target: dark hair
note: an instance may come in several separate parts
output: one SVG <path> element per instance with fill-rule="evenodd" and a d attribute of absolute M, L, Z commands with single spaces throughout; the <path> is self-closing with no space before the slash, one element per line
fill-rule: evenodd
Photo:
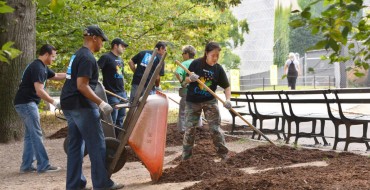
<path fill-rule="evenodd" d="M 162 41 L 160 41 L 155 45 L 155 49 L 156 47 L 159 51 L 162 47 L 165 48 L 166 47 L 166 43 Z"/>
<path fill-rule="evenodd" d="M 41 56 L 47 53 L 52 54 L 52 51 L 56 51 L 56 48 L 53 46 L 49 44 L 46 44 L 42 46 L 39 51 L 39 55 Z"/>
<path fill-rule="evenodd" d="M 188 54 L 190 59 L 193 59 L 195 57 L 196 51 L 194 47 L 190 45 L 186 45 L 188 46 L 184 46 L 182 50 L 185 55 L 187 53 Z"/>
<path fill-rule="evenodd" d="M 204 54 L 203 59 L 206 60 L 206 54 L 216 49 L 219 49 L 217 50 L 221 51 L 221 49 L 220 45 L 216 42 L 210 42 L 205 46 L 205 50 Z"/>

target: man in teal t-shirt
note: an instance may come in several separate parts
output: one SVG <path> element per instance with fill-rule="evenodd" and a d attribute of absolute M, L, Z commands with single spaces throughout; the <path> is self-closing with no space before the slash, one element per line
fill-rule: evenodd
<path fill-rule="evenodd" d="M 181 98 L 179 106 L 179 110 L 178 121 L 177 126 L 180 132 L 184 132 L 185 130 L 185 105 L 187 90 L 187 84 L 185 81 L 186 75 L 186 71 L 181 68 L 182 67 L 177 67 L 176 72 L 175 74 L 181 85 L 181 87 L 179 90 L 179 95 Z M 190 45 L 188 45 L 183 47 L 182 51 L 182 55 L 184 62 L 180 63 L 187 68 L 189 68 L 189 66 L 192 62 L 194 59 L 196 52 L 195 48 Z M 199 125 L 201 126 L 201 119 Z"/>

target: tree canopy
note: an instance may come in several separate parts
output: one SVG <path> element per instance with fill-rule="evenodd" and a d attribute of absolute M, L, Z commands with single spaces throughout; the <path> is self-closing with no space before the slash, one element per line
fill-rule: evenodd
<path fill-rule="evenodd" d="M 59 56 L 55 70 L 64 70 L 68 62 L 70 57 L 82 44 L 82 31 L 86 25 L 97 24 L 102 28 L 110 40 L 116 37 L 120 37 L 130 44 L 123 55 L 123 59 L 127 62 L 132 56 L 142 50 L 149 49 L 153 49 L 157 41 L 161 40 L 168 42 L 168 57 L 166 60 L 166 70 L 168 70 L 164 80 L 173 78 L 172 72 L 176 67 L 173 61 L 177 59 L 181 61 L 181 47 L 188 44 L 193 45 L 198 51 L 198 56 L 202 56 L 205 44 L 209 41 L 217 41 L 224 47 L 234 47 L 243 43 L 243 33 L 248 32 L 248 26 L 246 20 L 238 21 L 232 14 L 228 7 L 239 4 L 241 1 L 217 0 L 173 0 L 161 1 L 143 0 L 139 1 L 133 0 L 116 1 L 110 0 L 56 0 L 52 1 L 40 0 L 37 11 L 37 45 L 40 46 L 45 43 L 51 43 L 57 47 Z M 223 64 L 231 64 L 240 63 L 230 50 L 225 50 L 226 56 L 222 56 L 220 62 Z M 128 74 L 125 78 L 130 83 L 132 72 L 127 68 L 125 69 Z M 103 50 L 99 53 L 104 53 L 110 49 L 110 44 L 106 43 Z M 235 68 L 235 65 L 226 65 L 226 68 Z M 224 59 L 233 58 L 233 61 Z"/>
<path fill-rule="evenodd" d="M 356 67 L 355 70 L 355 76 L 361 76 L 365 74 L 360 71 L 363 69 L 367 70 L 369 67 L 368 61 L 370 58 L 369 46 L 370 42 L 370 26 L 368 20 L 370 17 L 368 14 L 362 14 L 362 10 L 365 8 L 363 0 L 316 0 L 309 3 L 300 14 L 300 17 L 290 22 L 290 25 L 295 28 L 300 27 L 307 27 L 313 35 L 319 34 L 323 35 L 323 39 L 317 42 L 313 48 L 316 49 L 330 49 L 334 52 L 327 57 L 322 57 L 330 60 L 330 63 L 339 62 L 353 61 Z M 318 15 L 312 15 L 312 7 L 318 3 L 323 3 L 325 9 Z M 343 53 L 348 51 L 348 55 Z"/>

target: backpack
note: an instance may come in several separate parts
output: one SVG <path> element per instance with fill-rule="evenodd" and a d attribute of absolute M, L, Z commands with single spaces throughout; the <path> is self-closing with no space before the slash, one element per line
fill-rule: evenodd
<path fill-rule="evenodd" d="M 291 62 L 288 68 L 288 72 L 287 75 L 290 76 L 298 76 L 298 73 L 295 67 L 294 61 L 291 61 Z"/>

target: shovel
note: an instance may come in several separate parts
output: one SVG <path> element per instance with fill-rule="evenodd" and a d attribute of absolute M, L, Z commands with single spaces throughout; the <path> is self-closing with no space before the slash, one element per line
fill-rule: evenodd
<path fill-rule="evenodd" d="M 251 124 L 236 111 L 232 108 L 230 108 L 230 110 L 247 124 L 257 133 L 267 140 L 269 142 L 274 145 L 275 145 L 272 141 L 267 138 L 263 133 L 254 126 Z M 211 89 L 198 79 L 197 78 L 197 82 L 200 84 L 210 93 L 223 104 L 225 104 L 225 102 L 211 90 Z M 183 69 L 190 75 L 192 74 L 187 68 L 183 66 L 180 62 L 176 60 L 175 63 Z"/>

